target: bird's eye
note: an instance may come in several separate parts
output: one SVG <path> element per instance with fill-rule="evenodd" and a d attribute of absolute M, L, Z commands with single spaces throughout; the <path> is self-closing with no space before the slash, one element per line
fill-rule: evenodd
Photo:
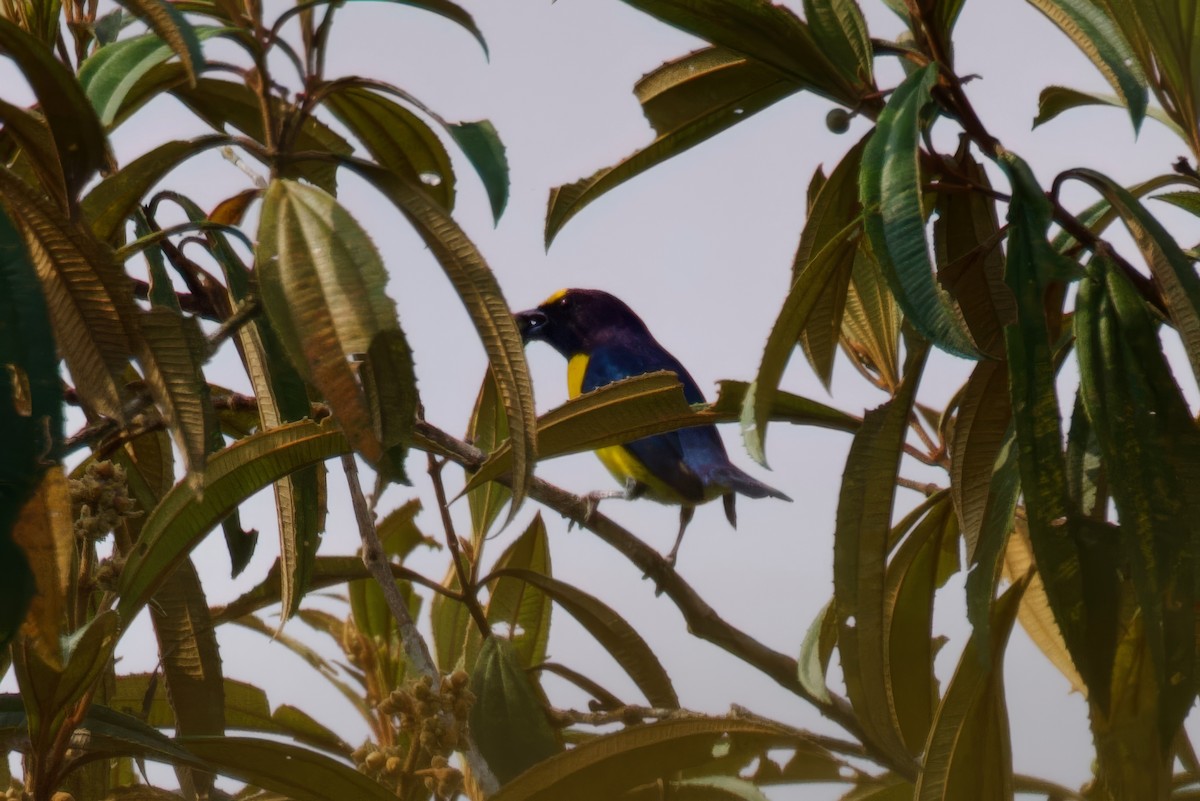
<path fill-rule="evenodd" d="M 563 296 L 558 302 L 559 308 L 566 308 L 570 306 L 571 300 L 569 296 Z"/>

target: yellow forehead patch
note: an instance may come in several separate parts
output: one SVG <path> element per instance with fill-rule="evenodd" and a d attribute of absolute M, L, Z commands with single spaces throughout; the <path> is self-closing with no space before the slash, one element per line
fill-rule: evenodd
<path fill-rule="evenodd" d="M 569 292 L 569 288 L 562 288 L 551 295 L 540 305 L 549 305 L 559 300 Z"/>

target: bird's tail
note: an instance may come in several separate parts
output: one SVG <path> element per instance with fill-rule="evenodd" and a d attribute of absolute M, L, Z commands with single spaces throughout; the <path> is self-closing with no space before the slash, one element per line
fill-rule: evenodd
<path fill-rule="evenodd" d="M 709 476 L 708 483 L 718 486 L 726 487 L 731 490 L 751 498 L 757 498 L 772 497 L 790 502 L 791 498 L 782 492 L 769 486 L 731 464 L 716 467 Z"/>

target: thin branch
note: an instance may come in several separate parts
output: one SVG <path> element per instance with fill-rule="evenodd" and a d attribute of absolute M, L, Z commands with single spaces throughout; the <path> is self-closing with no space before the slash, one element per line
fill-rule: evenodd
<path fill-rule="evenodd" d="M 428 676 L 433 681 L 433 689 L 436 693 L 441 682 L 441 677 L 428 646 L 421 635 L 395 582 L 359 479 L 357 464 L 352 453 L 341 458 L 362 543 L 362 560 L 380 587 L 386 603 L 396 622 L 408 662 L 420 675 Z M 464 734 L 462 751 L 473 778 L 479 785 L 485 797 L 495 794 L 499 788 L 499 783 L 469 735 Z M 440 723 L 449 731 L 454 722 L 449 712 L 442 710 L 439 714 Z"/>
<path fill-rule="evenodd" d="M 923 494 L 927 497 L 930 497 L 946 489 L 932 482 L 920 482 L 900 476 L 896 478 L 896 484 L 901 487 L 917 491 Z"/>
<path fill-rule="evenodd" d="M 476 596 L 476 589 L 465 567 L 458 539 L 449 510 L 449 506 L 441 474 L 446 460 L 439 460 L 434 454 L 428 453 L 428 472 L 432 481 L 440 513 L 447 546 L 450 553 L 465 605 L 481 634 L 486 638 L 490 633 L 490 627 L 487 618 Z"/>

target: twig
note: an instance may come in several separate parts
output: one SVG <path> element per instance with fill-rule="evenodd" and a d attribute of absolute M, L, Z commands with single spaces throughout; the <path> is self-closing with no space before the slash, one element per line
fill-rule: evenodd
<path fill-rule="evenodd" d="M 900 476 L 896 477 L 896 484 L 901 487 L 917 491 L 929 497 L 945 489 L 937 484 L 930 482 L 920 482 Z"/>
<path fill-rule="evenodd" d="M 380 587 L 386 603 L 396 622 L 408 662 L 420 675 L 428 676 L 432 680 L 434 693 L 438 690 L 442 679 L 428 646 L 418 630 L 396 585 L 367 502 L 363 494 L 355 458 L 351 453 L 341 458 L 363 547 L 362 560 Z M 498 781 L 468 734 L 464 737 L 462 752 L 473 777 L 486 797 L 495 794 L 499 788 Z M 449 712 L 442 709 L 439 713 L 440 721 L 449 731 L 454 722 Z"/>
<path fill-rule="evenodd" d="M 432 481 L 444 529 L 445 537 L 459 583 L 464 603 L 481 634 L 486 638 L 491 631 L 487 618 L 475 594 L 476 589 L 463 563 L 463 558 L 452 520 L 441 474 L 445 461 L 439 460 L 434 454 L 428 453 L 428 472 Z"/>

